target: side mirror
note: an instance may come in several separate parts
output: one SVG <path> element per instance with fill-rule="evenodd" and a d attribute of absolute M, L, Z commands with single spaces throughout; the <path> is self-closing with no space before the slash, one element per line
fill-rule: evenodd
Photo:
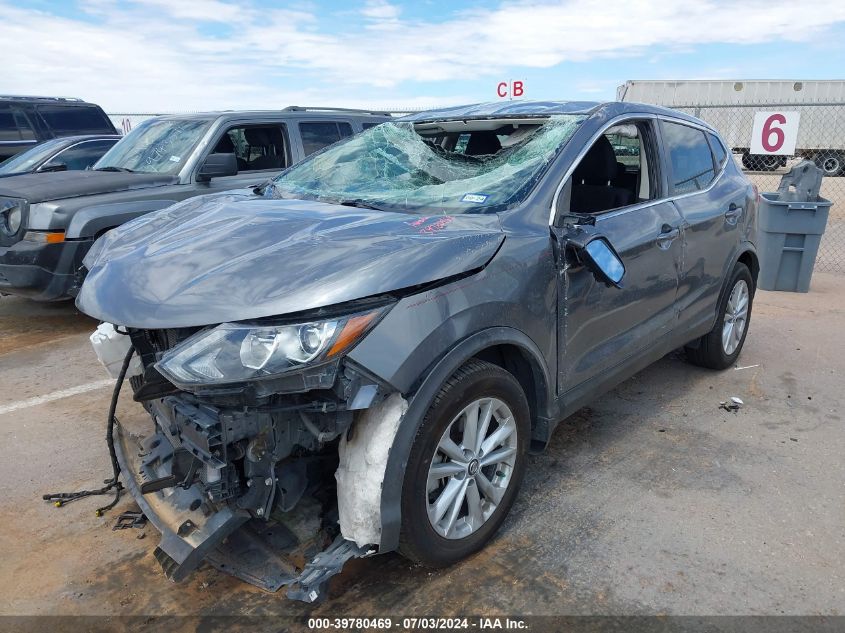
<path fill-rule="evenodd" d="M 618 254 L 605 236 L 589 227 L 583 227 L 571 232 L 567 237 L 567 244 L 575 249 L 581 261 L 593 274 L 598 280 L 621 289 L 625 271 L 625 266 Z"/>
<path fill-rule="evenodd" d="M 197 180 L 202 181 L 207 181 L 213 178 L 237 175 L 238 171 L 237 159 L 234 153 L 214 153 L 209 155 L 201 166 L 197 175 Z"/>
<path fill-rule="evenodd" d="M 68 168 L 65 163 L 57 162 L 48 162 L 41 166 L 37 171 L 40 172 L 53 172 L 66 171 Z"/>

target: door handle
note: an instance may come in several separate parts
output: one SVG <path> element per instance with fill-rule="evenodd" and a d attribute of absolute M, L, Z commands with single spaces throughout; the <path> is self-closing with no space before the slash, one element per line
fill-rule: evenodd
<path fill-rule="evenodd" d="M 656 238 L 656 243 L 659 248 L 666 250 L 670 247 L 672 242 L 680 236 L 680 229 L 677 227 L 670 227 L 669 225 L 663 224 L 662 231 Z"/>
<path fill-rule="evenodd" d="M 733 203 L 731 203 L 728 209 L 724 214 L 727 222 L 732 225 L 736 225 L 740 216 L 742 215 L 744 208 Z"/>

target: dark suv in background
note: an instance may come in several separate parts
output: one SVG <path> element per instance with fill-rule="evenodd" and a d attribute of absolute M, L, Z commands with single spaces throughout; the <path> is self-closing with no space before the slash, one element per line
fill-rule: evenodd
<path fill-rule="evenodd" d="M 100 106 L 75 98 L 57 97 L 5 96 L 0 95 L 0 162 L 45 140 L 56 138 L 86 134 L 119 134 L 112 123 Z"/>
<path fill-rule="evenodd" d="M 0 292 L 21 295 L 40 300 L 54 300 L 72 296 L 80 263 L 95 239 L 109 230 L 149 212 L 162 209 L 187 198 L 261 184 L 317 150 L 390 119 L 389 114 L 330 108 L 293 107 L 275 111 L 235 111 L 170 115 L 147 119 L 124 137 L 88 171 L 67 171 L 13 176 L 0 180 Z"/>

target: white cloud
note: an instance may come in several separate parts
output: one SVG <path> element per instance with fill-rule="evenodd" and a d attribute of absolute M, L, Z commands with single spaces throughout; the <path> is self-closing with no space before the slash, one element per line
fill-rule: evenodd
<path fill-rule="evenodd" d="M 80 95 L 113 110 L 179 110 L 251 107 L 277 107 L 290 103 L 349 103 L 351 93 L 384 105 L 425 82 L 474 80 L 524 68 L 550 68 L 562 62 L 637 55 L 656 45 L 682 48 L 711 43 L 738 44 L 786 40 L 809 41 L 833 24 L 845 20 L 845 3 L 784 0 L 733 2 L 726 0 L 631 0 L 612 6 L 601 0 L 557 3 L 509 0 L 492 9 L 477 9 L 438 15 L 430 21 L 403 18 L 399 7 L 384 0 L 371 0 L 357 6 L 357 13 L 344 15 L 344 32 L 327 32 L 317 13 L 281 9 L 259 10 L 256 6 L 222 0 L 183 2 L 148 0 L 116 3 L 103 0 L 84 0 L 80 19 L 67 18 L 0 0 L 0 41 L 38 43 L 4 47 L 0 72 L 0 92 Z"/>
<path fill-rule="evenodd" d="M 401 13 L 401 8 L 395 5 L 391 4 L 385 0 L 367 0 L 364 7 L 361 12 L 364 17 L 376 20 L 394 21 L 398 19 Z"/>

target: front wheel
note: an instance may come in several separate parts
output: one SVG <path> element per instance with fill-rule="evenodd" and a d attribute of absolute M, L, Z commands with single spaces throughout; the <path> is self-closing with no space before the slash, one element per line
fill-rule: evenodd
<path fill-rule="evenodd" d="M 737 263 L 728 282 L 727 289 L 720 302 L 718 317 L 713 329 L 699 340 L 697 347 L 686 347 L 687 358 L 694 364 L 713 369 L 725 369 L 735 363 L 742 349 L 748 331 L 754 291 L 754 282 L 748 267 L 741 263 Z"/>
<path fill-rule="evenodd" d="M 442 388 L 425 417 L 413 444 L 403 484 L 400 552 L 410 559 L 435 567 L 450 565 L 481 549 L 501 525 L 513 502 L 523 476 L 530 425 L 527 400 L 519 384 L 511 374 L 498 366 L 472 359 L 454 374 Z"/>

